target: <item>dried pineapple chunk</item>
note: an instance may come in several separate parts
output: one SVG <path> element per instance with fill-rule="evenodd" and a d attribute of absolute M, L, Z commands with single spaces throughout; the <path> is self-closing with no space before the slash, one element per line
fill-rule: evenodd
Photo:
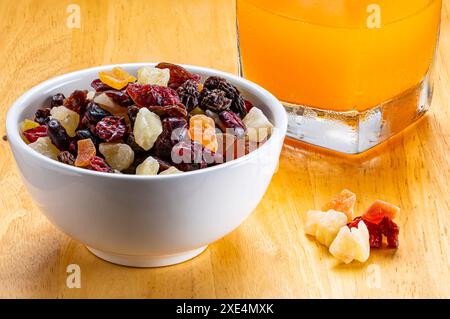
<path fill-rule="evenodd" d="M 322 219 L 318 222 L 316 232 L 315 234 L 317 241 L 326 246 L 329 247 L 335 238 L 341 227 L 347 225 L 347 217 L 344 213 L 333 210 L 329 210 Z"/>
<path fill-rule="evenodd" d="M 161 175 L 169 175 L 182 173 L 182 171 L 178 170 L 176 167 L 173 166 L 169 167 L 169 168 L 165 170 L 158 174 Z"/>
<path fill-rule="evenodd" d="M 105 157 L 106 162 L 114 169 L 118 171 L 121 171 L 126 169 L 133 163 L 135 155 L 133 150 L 129 145 L 121 143 L 101 143 L 99 146 L 99 150 L 101 154 Z"/>
<path fill-rule="evenodd" d="M 246 126 L 247 130 L 247 135 L 250 141 L 255 142 L 261 142 L 268 138 L 271 133 L 273 126 L 261 110 L 255 107 L 254 106 L 244 118 L 243 121 Z"/>
<path fill-rule="evenodd" d="M 159 162 L 155 159 L 150 156 L 144 160 L 141 164 L 137 166 L 136 171 L 136 175 L 157 175 L 157 174 L 159 170 Z"/>
<path fill-rule="evenodd" d="M 57 160 L 57 156 L 59 152 L 59 150 L 52 143 L 49 137 L 48 136 L 46 137 L 42 137 L 38 138 L 35 142 L 29 144 L 30 147 L 39 153 L 54 160 Z"/>
<path fill-rule="evenodd" d="M 357 229 L 355 226 L 351 229 L 347 226 L 343 226 L 339 231 L 336 237 L 330 246 L 329 249 L 330 252 L 334 257 L 347 264 L 355 260 L 362 262 L 366 262 L 369 257 L 370 251 L 369 237 L 369 233 L 367 227 L 363 221 L 359 221 Z"/>
<path fill-rule="evenodd" d="M 150 150 L 159 136 L 162 132 L 162 123 L 158 115 L 150 111 L 146 108 L 141 108 L 138 113 L 135 122 L 134 126 L 133 131 L 135 138 L 136 143 L 146 151 Z"/>
<path fill-rule="evenodd" d="M 161 69 L 153 67 L 148 66 L 146 67 L 140 68 L 137 72 L 137 78 L 138 76 L 137 82 L 140 84 L 149 84 L 154 85 L 163 86 L 167 87 L 170 77 L 170 70 L 168 69 Z"/>
<path fill-rule="evenodd" d="M 305 233 L 309 235 L 315 236 L 316 235 L 317 227 L 318 223 L 322 220 L 321 219 L 325 217 L 326 213 L 322 211 L 315 210 L 311 210 L 307 212 L 307 219 L 305 229 Z"/>
<path fill-rule="evenodd" d="M 76 135 L 75 130 L 77 129 L 80 119 L 80 118 L 79 114 L 69 109 L 64 106 L 59 106 L 57 107 L 53 107 L 50 112 L 51 116 L 50 117 L 51 119 L 55 119 L 59 121 L 61 125 L 65 128 L 67 133 L 70 137 L 74 137 Z"/>

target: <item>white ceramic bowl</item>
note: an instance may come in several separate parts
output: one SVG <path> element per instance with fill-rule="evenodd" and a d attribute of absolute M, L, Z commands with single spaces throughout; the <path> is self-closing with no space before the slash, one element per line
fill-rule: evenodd
<path fill-rule="evenodd" d="M 101 258 L 117 264 L 140 267 L 153 267 L 173 264 L 185 261 L 201 253 L 211 243 L 237 228 L 255 208 L 263 196 L 276 169 L 287 126 L 287 117 L 284 109 L 278 100 L 263 88 L 242 78 L 203 67 L 185 66 L 189 71 L 202 75 L 203 80 L 212 75 L 222 76 L 240 89 L 243 95 L 261 109 L 274 125 L 275 129 L 269 140 L 257 150 L 236 160 L 201 170 L 174 175 L 160 176 L 141 176 L 101 173 L 69 166 L 50 159 L 34 151 L 23 142 L 19 130 L 19 124 L 26 118 L 33 118 L 34 112 L 48 100 L 49 96 L 61 92 L 68 95 L 75 89 L 89 89 L 91 81 L 98 77 L 98 71 L 112 69 L 112 65 L 81 70 L 51 79 L 29 90 L 14 103 L 7 115 L 7 133 L 9 142 L 25 184 L 34 200 L 52 223 L 68 235 L 86 245 L 90 251 Z M 120 64 L 126 70 L 134 74 L 141 67 L 152 63 Z"/>

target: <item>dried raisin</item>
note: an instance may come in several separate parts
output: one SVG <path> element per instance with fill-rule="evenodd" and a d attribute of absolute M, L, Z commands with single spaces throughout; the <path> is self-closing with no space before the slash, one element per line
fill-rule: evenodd
<path fill-rule="evenodd" d="M 65 98 L 64 103 L 63 105 L 70 110 L 71 110 L 79 114 L 83 114 L 86 107 L 88 102 L 87 95 L 87 91 L 85 91 L 75 90 L 66 100 Z"/>
<path fill-rule="evenodd" d="M 58 158 L 59 162 L 70 165 L 74 166 L 75 161 L 75 157 L 68 151 L 61 151 L 60 153 L 59 151 Z"/>
<path fill-rule="evenodd" d="M 65 98 L 64 94 L 60 93 L 57 93 L 51 97 L 50 107 L 54 107 L 63 105 L 64 103 Z"/>
<path fill-rule="evenodd" d="M 34 120 L 41 125 L 43 125 L 47 124 L 50 119 L 50 113 L 51 109 L 49 108 L 41 108 L 43 109 L 39 109 L 36 111 Z"/>
<path fill-rule="evenodd" d="M 225 92 L 217 89 L 212 90 L 203 90 L 201 96 L 200 107 L 204 110 L 210 110 L 217 113 L 225 110 L 230 108 L 232 100 L 226 97 Z"/>
<path fill-rule="evenodd" d="M 189 112 L 199 105 L 200 93 L 199 87 L 199 83 L 193 80 L 186 80 L 182 85 L 178 87 L 177 92 L 178 96 L 179 96 L 181 101 Z"/>

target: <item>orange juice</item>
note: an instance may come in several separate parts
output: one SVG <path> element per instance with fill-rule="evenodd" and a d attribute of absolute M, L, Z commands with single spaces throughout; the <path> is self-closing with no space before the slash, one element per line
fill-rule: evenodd
<path fill-rule="evenodd" d="M 441 4 L 441 0 L 298 0 L 294 1 L 252 0 L 237 0 L 237 19 L 239 32 L 241 63 L 244 76 L 268 89 L 282 101 L 320 109 L 335 111 L 365 111 L 390 100 L 416 86 L 423 80 L 429 69 L 432 62 L 439 29 Z"/>

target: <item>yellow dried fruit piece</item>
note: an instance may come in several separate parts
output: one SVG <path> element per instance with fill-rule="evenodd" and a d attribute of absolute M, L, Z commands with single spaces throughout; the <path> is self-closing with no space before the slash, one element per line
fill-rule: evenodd
<path fill-rule="evenodd" d="M 75 166 L 80 167 L 86 167 L 90 165 L 90 161 L 96 154 L 96 148 L 94 144 L 90 138 L 86 138 L 88 139 L 79 140 L 77 143 L 77 156 L 75 162 Z"/>
<path fill-rule="evenodd" d="M 255 107 L 252 107 L 248 114 L 244 117 L 243 122 L 246 126 L 247 130 L 247 136 L 251 142 L 261 142 L 267 139 L 270 135 L 272 131 L 273 126 L 261 110 Z"/>
<path fill-rule="evenodd" d="M 126 87 L 128 83 L 137 81 L 136 80 L 136 78 L 121 68 L 120 67 L 116 67 L 109 71 L 103 71 L 99 72 L 99 79 L 105 84 L 117 90 L 120 90 Z"/>
<path fill-rule="evenodd" d="M 133 133 L 135 138 L 135 142 L 146 151 L 150 150 L 159 136 L 162 132 L 162 124 L 160 119 L 158 115 L 150 111 L 146 108 L 141 108 L 138 113 L 134 124 Z"/>
<path fill-rule="evenodd" d="M 62 126 L 66 129 L 67 134 L 71 137 L 74 137 L 76 134 L 76 130 L 78 126 L 80 119 L 80 118 L 79 114 L 69 109 L 64 106 L 59 106 L 57 107 L 53 107 L 50 112 L 51 117 L 49 118 L 58 120 Z"/>
<path fill-rule="evenodd" d="M 129 145 L 121 143 L 101 143 L 99 146 L 99 151 L 104 157 L 107 163 L 114 169 L 118 171 L 121 171 L 128 168 L 133 162 L 135 156 L 134 152 Z"/>
<path fill-rule="evenodd" d="M 218 148 L 217 135 L 216 135 L 214 119 L 205 115 L 199 114 L 191 117 L 189 121 L 189 135 L 192 140 L 197 142 L 203 145 L 204 147 L 216 152 Z"/>
<path fill-rule="evenodd" d="M 344 213 L 335 211 L 330 209 L 325 215 L 317 224 L 316 234 L 315 234 L 317 241 L 326 246 L 329 247 L 335 238 L 341 227 L 347 225 L 347 217 Z"/>
<path fill-rule="evenodd" d="M 30 147 L 39 153 L 54 160 L 57 160 L 57 156 L 59 152 L 59 150 L 52 143 L 49 137 L 40 137 L 34 142 L 29 144 Z"/>
<path fill-rule="evenodd" d="M 159 170 L 159 162 L 155 159 L 150 156 L 144 160 L 141 164 L 137 166 L 136 171 L 136 175 L 157 175 L 157 174 Z"/>
<path fill-rule="evenodd" d="M 21 123 L 20 128 L 22 133 L 26 131 L 37 127 L 41 125 L 40 124 L 34 121 L 27 119 L 26 119 Z"/>
<path fill-rule="evenodd" d="M 305 233 L 309 235 L 316 236 L 317 226 L 324 217 L 325 217 L 326 213 L 322 211 L 315 210 L 311 210 L 307 212 L 306 224 L 305 229 Z"/>
<path fill-rule="evenodd" d="M 336 258 L 343 262 L 347 264 L 355 260 L 362 262 L 366 262 L 370 254 L 370 250 L 369 233 L 367 227 L 363 221 L 360 221 L 357 228 L 352 226 L 351 230 L 348 226 L 343 226 L 339 231 L 336 237 L 332 243 L 329 248 L 330 253 Z"/>
<path fill-rule="evenodd" d="M 176 167 L 173 166 L 169 167 L 169 168 L 165 170 L 158 174 L 161 175 L 166 175 L 179 174 L 183 172 L 179 170 Z"/>
<path fill-rule="evenodd" d="M 141 84 L 149 84 L 154 85 L 163 86 L 167 87 L 170 77 L 170 70 L 168 69 L 161 69 L 149 66 L 141 68 L 137 71 L 137 82 Z"/>

